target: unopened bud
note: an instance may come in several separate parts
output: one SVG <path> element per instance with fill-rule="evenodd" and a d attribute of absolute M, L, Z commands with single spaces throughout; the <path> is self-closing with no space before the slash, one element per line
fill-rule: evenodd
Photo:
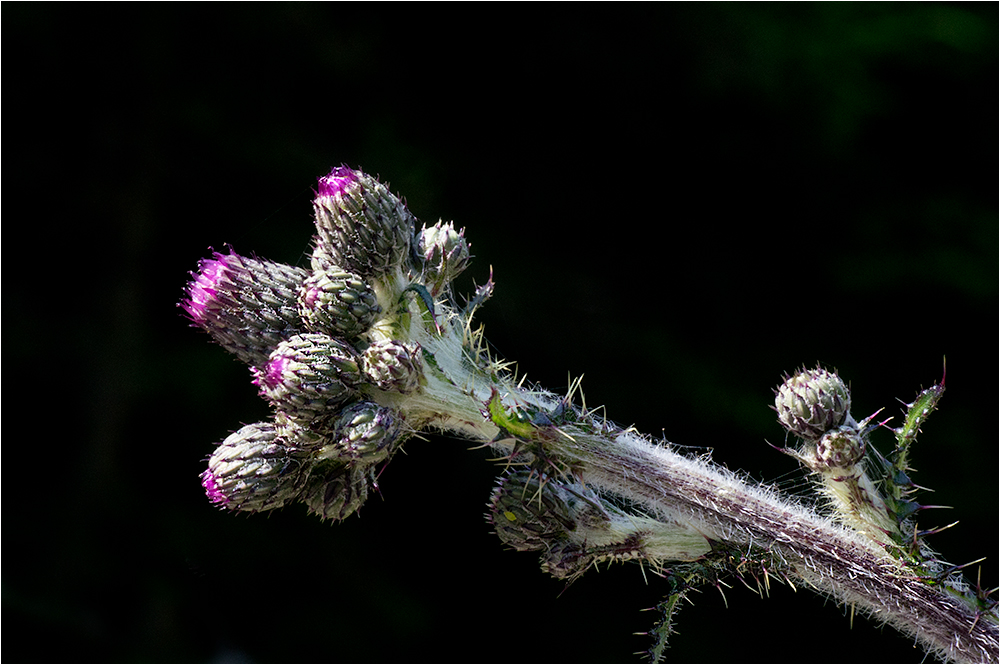
<path fill-rule="evenodd" d="M 315 272 L 304 281 L 299 291 L 298 310 L 307 328 L 315 332 L 324 332 L 348 339 L 358 337 L 368 330 L 381 310 L 373 290 L 360 276 L 333 266 L 326 270 Z"/>
<path fill-rule="evenodd" d="M 374 483 L 374 471 L 372 467 L 352 466 L 337 460 L 321 460 L 315 464 L 302 492 L 301 499 L 308 507 L 309 511 L 325 519 L 342 520 L 358 510 L 367 498 L 369 483 Z"/>
<path fill-rule="evenodd" d="M 406 343 L 395 341 L 380 341 L 372 344 L 362 352 L 361 367 L 366 378 L 370 383 L 383 390 L 407 394 L 420 387 L 420 379 L 423 373 L 422 354 L 420 345 L 416 342 Z"/>
<path fill-rule="evenodd" d="M 568 539 L 574 531 L 600 532 L 606 529 L 610 519 L 594 493 L 582 485 L 565 485 L 554 479 L 528 471 L 517 471 L 502 479 L 494 491 L 487 516 L 501 540 L 520 551 L 548 549 L 557 541 Z"/>
<path fill-rule="evenodd" d="M 418 233 L 415 249 L 423 265 L 423 279 L 432 295 L 436 295 L 470 264 L 470 247 L 464 236 L 464 229 L 456 233 L 452 221 L 446 224 L 439 222 L 431 227 L 425 227 Z"/>
<path fill-rule="evenodd" d="M 202 484 L 210 501 L 228 509 L 254 512 L 277 508 L 298 497 L 304 483 L 308 464 L 306 458 L 288 446 L 277 434 L 274 423 L 257 423 L 244 426 L 220 444 L 210 458 L 208 469 L 201 474 Z"/>
<path fill-rule="evenodd" d="M 229 254 L 214 253 L 212 259 L 203 259 L 187 288 L 187 296 L 180 304 L 194 323 L 208 332 L 216 342 L 248 364 L 259 367 L 266 363 L 270 353 L 281 340 L 305 329 L 298 312 L 297 299 L 298 290 L 308 274 L 305 270 L 291 266 Z"/>
<path fill-rule="evenodd" d="M 263 368 L 254 370 L 255 378 L 254 383 L 259 386 L 261 394 L 292 420 L 302 424 L 313 422 L 353 398 L 353 387 L 362 382 L 356 352 L 344 342 L 319 333 L 307 333 L 294 336 L 278 345 Z"/>
<path fill-rule="evenodd" d="M 582 574 L 597 560 L 598 556 L 588 551 L 585 547 L 578 543 L 569 541 L 561 541 L 552 545 L 540 558 L 542 571 L 558 579 L 572 579 Z"/>
<path fill-rule="evenodd" d="M 855 428 L 843 426 L 827 432 L 816 442 L 815 454 L 810 461 L 814 461 L 813 470 L 830 472 L 847 471 L 858 464 L 864 456 L 866 447 L 863 439 Z"/>
<path fill-rule="evenodd" d="M 275 415 L 274 422 L 277 434 L 290 447 L 297 451 L 308 452 L 314 452 L 331 443 L 332 439 L 326 421 L 322 420 L 305 424 L 295 421 L 282 411 L 278 411 Z"/>
<path fill-rule="evenodd" d="M 387 187 L 374 178 L 362 172 L 345 167 L 338 167 L 320 180 L 314 204 L 317 238 L 312 258 L 313 270 L 326 269 L 333 265 L 342 267 L 366 277 L 380 278 L 400 265 L 409 252 L 416 220 L 401 200 L 389 191 Z"/>
<path fill-rule="evenodd" d="M 776 394 L 775 405 L 779 420 L 789 432 L 807 441 L 813 441 L 820 438 L 826 432 L 844 424 L 849 415 L 850 403 L 850 394 L 846 386 L 837 374 L 819 368 L 810 370 L 803 370 L 788 379 L 781 385 Z"/>
<path fill-rule="evenodd" d="M 389 408 L 370 402 L 365 401 L 352 404 L 344 409 L 334 424 L 334 433 L 329 444 L 324 447 L 319 454 L 319 458 L 337 459 L 352 465 L 371 465 L 388 458 L 400 442 L 400 435 L 403 423 L 398 413 Z"/>

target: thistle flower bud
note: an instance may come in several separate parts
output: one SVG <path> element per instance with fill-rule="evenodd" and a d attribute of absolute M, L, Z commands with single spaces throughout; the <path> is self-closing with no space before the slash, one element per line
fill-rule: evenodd
<path fill-rule="evenodd" d="M 775 406 L 779 420 L 789 432 L 805 440 L 812 441 L 818 439 L 826 432 L 841 426 L 849 418 L 850 394 L 846 386 L 837 374 L 819 368 L 811 370 L 803 370 L 786 380 L 776 392 Z"/>
<path fill-rule="evenodd" d="M 275 416 L 274 423 L 277 435 L 291 448 L 297 451 L 309 453 L 317 451 L 332 442 L 331 434 L 323 419 L 316 423 L 303 424 L 291 419 L 286 413 L 278 411 Z"/>
<path fill-rule="evenodd" d="M 216 342 L 248 364 L 259 367 L 266 363 L 270 353 L 282 339 L 304 330 L 297 308 L 297 293 L 308 273 L 302 269 L 277 263 L 252 259 L 232 253 L 224 255 L 216 252 L 211 259 L 203 259 L 187 288 L 187 297 L 179 304 L 195 324 L 207 331 Z"/>
<path fill-rule="evenodd" d="M 254 369 L 254 383 L 259 386 L 261 394 L 290 419 L 301 424 L 308 424 L 353 398 L 352 388 L 362 381 L 355 350 L 345 343 L 320 333 L 307 333 L 294 336 L 278 345 L 263 368 Z"/>
<path fill-rule="evenodd" d="M 332 266 L 328 269 L 315 272 L 304 281 L 298 293 L 298 311 L 306 327 L 313 332 L 329 332 L 345 338 L 356 338 L 368 330 L 381 310 L 373 290 L 360 276 Z"/>
<path fill-rule="evenodd" d="M 499 538 L 508 545 L 519 551 L 545 550 L 552 539 L 566 538 L 571 523 L 549 514 L 548 507 L 540 503 L 535 497 L 537 486 L 532 490 L 524 483 L 524 476 L 513 474 L 501 480 L 499 485 L 494 489 L 487 512 L 487 519 L 494 527 Z"/>
<path fill-rule="evenodd" d="M 811 469 L 837 473 L 841 471 L 846 472 L 854 467 L 860 462 L 864 455 L 866 447 L 863 439 L 855 428 L 843 426 L 826 432 L 816 443 L 815 454 L 809 459 Z"/>
<path fill-rule="evenodd" d="M 369 483 L 374 483 L 374 471 L 373 467 L 350 466 L 339 460 L 323 460 L 316 463 L 311 472 L 301 495 L 301 500 L 308 506 L 309 511 L 325 519 L 342 520 L 358 510 L 367 498 Z"/>
<path fill-rule="evenodd" d="M 542 571 L 558 579 L 572 579 L 584 573 L 599 558 L 595 554 L 588 552 L 586 548 L 577 543 L 568 541 L 561 541 L 552 545 L 540 558 Z"/>
<path fill-rule="evenodd" d="M 323 448 L 319 454 L 319 459 L 337 459 L 352 465 L 370 465 L 387 459 L 397 446 L 402 428 L 402 419 L 395 411 L 372 402 L 362 401 L 346 407 L 334 424 L 334 434 L 330 443 Z"/>
<path fill-rule="evenodd" d="M 409 252 L 416 220 L 402 201 L 390 192 L 387 187 L 374 178 L 362 172 L 344 167 L 337 167 L 328 175 L 320 179 L 314 206 L 318 240 L 311 259 L 314 270 L 326 269 L 333 265 L 340 266 L 366 277 L 380 278 L 400 265 Z"/>
<path fill-rule="evenodd" d="M 201 474 L 202 484 L 210 501 L 228 509 L 257 512 L 277 508 L 298 497 L 306 478 L 307 460 L 287 445 L 277 434 L 275 426 L 271 423 L 257 423 L 244 426 L 221 443 L 209 459 L 208 469 Z"/>
<path fill-rule="evenodd" d="M 520 551 L 547 549 L 556 541 L 570 538 L 573 531 L 586 531 L 591 536 L 606 529 L 610 518 L 601 505 L 595 493 L 580 484 L 565 485 L 554 479 L 528 471 L 517 471 L 502 479 L 493 492 L 487 517 L 496 529 L 496 534 L 506 543 Z"/>
<path fill-rule="evenodd" d="M 368 381 L 380 389 L 406 394 L 418 390 L 423 372 L 421 347 L 417 342 L 407 343 L 396 341 L 380 341 L 372 344 L 362 353 L 361 368 Z"/>
<path fill-rule="evenodd" d="M 452 221 L 446 224 L 439 222 L 430 228 L 424 226 L 416 237 L 415 249 L 423 265 L 424 281 L 432 295 L 436 295 L 470 264 L 470 247 L 464 236 L 464 229 L 456 233 Z"/>

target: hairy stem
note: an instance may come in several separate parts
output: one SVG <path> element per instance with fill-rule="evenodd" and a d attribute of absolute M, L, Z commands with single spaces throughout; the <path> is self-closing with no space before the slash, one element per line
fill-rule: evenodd
<path fill-rule="evenodd" d="M 911 500 L 918 487 L 908 478 L 909 447 L 944 390 L 944 380 L 921 393 L 911 405 L 890 460 L 867 448 L 872 417 L 859 423 L 850 416 L 850 391 L 839 375 L 818 367 L 786 378 L 774 401 L 780 423 L 803 447 L 785 450 L 821 479 L 831 518 L 769 489 L 745 481 L 705 458 L 689 458 L 589 411 L 575 381 L 564 397 L 524 385 L 507 371 L 509 365 L 490 356 L 481 331 L 472 331 L 473 312 L 492 294 L 492 278 L 461 308 L 456 307 L 450 282 L 469 265 L 469 245 L 451 223 L 416 229 L 416 220 L 386 186 L 362 172 L 340 166 L 321 179 L 314 204 L 317 233 L 310 271 L 228 253 L 203 260 L 181 305 L 192 321 L 253 368 L 254 383 L 274 408 L 274 420 L 245 426 L 220 443 L 201 477 L 208 499 L 225 509 L 256 512 L 298 501 L 324 519 L 343 520 L 363 506 L 378 473 L 410 436 L 435 427 L 494 447 L 510 468 L 494 490 L 488 514 L 499 538 L 516 550 L 541 552 L 541 569 L 557 578 L 573 580 L 601 560 L 638 560 L 668 579 L 671 590 L 650 656 L 660 658 L 677 603 L 695 583 L 721 584 L 725 575 L 766 588 L 771 580 L 808 586 L 913 637 L 941 659 L 974 662 L 999 660 L 997 603 L 979 588 L 974 591 L 927 547 L 910 516 L 924 507 Z"/>
<path fill-rule="evenodd" d="M 997 623 L 981 614 L 967 600 L 922 580 L 868 536 L 840 525 L 763 487 L 752 485 L 706 460 L 689 458 L 655 444 L 631 430 L 623 430 L 577 408 L 558 425 L 550 424 L 555 418 L 538 418 L 538 414 L 555 414 L 566 401 L 544 392 L 519 387 L 501 375 L 492 374 L 459 348 L 456 336 L 422 334 L 420 341 L 436 367 L 423 394 L 425 402 L 410 413 L 424 412 L 425 424 L 489 443 L 506 456 L 525 446 L 543 456 L 558 469 L 564 469 L 600 494 L 622 498 L 671 529 L 698 533 L 709 542 L 743 550 L 767 550 L 780 565 L 769 573 L 793 583 L 802 582 L 918 639 L 927 649 L 955 662 L 998 661 Z M 527 418 L 522 429 L 490 414 L 490 405 L 535 415 L 534 422 Z"/>

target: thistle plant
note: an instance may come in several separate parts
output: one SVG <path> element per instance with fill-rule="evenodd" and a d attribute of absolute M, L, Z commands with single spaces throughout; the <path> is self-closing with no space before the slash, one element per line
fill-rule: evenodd
<path fill-rule="evenodd" d="M 460 303 L 451 282 L 470 264 L 470 244 L 451 222 L 420 226 L 401 200 L 383 183 L 360 171 L 341 166 L 319 181 L 314 204 L 316 229 L 309 270 L 222 252 L 200 262 L 181 305 L 194 323 L 251 368 L 252 381 L 273 409 L 273 420 L 245 426 L 220 442 L 200 479 L 210 501 L 226 511 L 262 512 L 298 502 L 323 519 L 342 520 L 359 511 L 376 488 L 376 478 L 405 443 L 424 430 L 446 431 L 495 448 L 503 468 L 487 504 L 486 520 L 503 543 L 514 550 L 538 553 L 542 571 L 570 583 L 604 562 L 636 561 L 661 578 L 665 596 L 647 655 L 655 662 L 661 660 L 680 605 L 693 589 L 735 578 L 763 594 L 773 582 L 808 588 L 914 637 L 931 654 L 944 660 L 978 662 L 999 659 L 997 600 L 962 578 L 962 567 L 945 563 L 925 541 L 940 529 L 922 529 L 917 519 L 928 506 L 917 503 L 909 465 L 911 445 L 944 392 L 944 378 L 906 406 L 893 451 L 884 457 L 871 444 L 871 434 L 890 421 L 852 417 L 850 389 L 836 373 L 820 367 L 795 371 L 776 391 L 774 409 L 787 434 L 784 452 L 799 460 L 823 498 L 818 509 L 764 486 L 751 484 L 704 457 L 692 457 L 613 422 L 585 404 L 577 379 L 563 396 L 525 385 L 510 370 L 511 364 L 492 356 L 473 315 L 493 293 L 492 277 Z"/>

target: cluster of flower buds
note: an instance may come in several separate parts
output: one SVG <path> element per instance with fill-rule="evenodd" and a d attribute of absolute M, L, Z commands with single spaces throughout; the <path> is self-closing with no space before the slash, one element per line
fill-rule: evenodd
<path fill-rule="evenodd" d="M 610 504 L 585 485 L 530 470 L 518 470 L 500 479 L 492 494 L 486 517 L 502 541 L 517 551 L 539 551 L 542 570 L 558 579 L 573 580 L 597 562 L 633 559 L 687 561 L 699 559 L 709 551 L 708 542 L 703 535 L 682 525 L 629 514 Z"/>
<path fill-rule="evenodd" d="M 598 560 L 596 553 L 588 551 L 584 544 L 589 540 L 592 546 L 603 540 L 612 519 L 594 492 L 579 484 L 567 484 L 553 478 L 530 471 L 516 471 L 501 479 L 494 491 L 488 507 L 487 519 L 494 527 L 499 538 L 517 551 L 541 551 L 541 568 L 558 579 L 571 578 L 583 573 L 591 564 Z"/>
<path fill-rule="evenodd" d="M 886 505 L 885 499 L 869 477 L 865 465 L 868 419 L 859 424 L 850 414 L 851 397 L 847 386 L 836 373 L 818 367 L 814 369 L 803 369 L 786 379 L 776 391 L 775 406 L 780 422 L 788 432 L 803 441 L 800 449 L 784 449 L 818 476 L 823 489 L 840 519 L 859 531 L 866 533 L 883 543 L 888 535 L 899 531 L 900 525 Z"/>
<path fill-rule="evenodd" d="M 857 424 L 850 415 L 851 398 L 848 388 L 837 374 L 821 368 L 803 369 L 787 379 L 776 391 L 775 406 L 779 420 L 788 432 L 805 442 L 804 448 L 798 452 L 798 457 L 810 469 L 817 472 L 829 471 L 836 474 L 853 467 L 863 458 L 865 446 Z"/>
<path fill-rule="evenodd" d="M 984 644 L 995 637 L 995 603 L 980 591 L 973 594 L 921 539 L 938 530 L 918 530 L 907 518 L 925 507 L 912 501 L 908 449 L 944 390 L 944 381 L 918 394 L 896 434 L 897 447 L 887 460 L 868 442 L 873 416 L 857 423 L 850 415 L 851 394 L 837 374 L 820 368 L 800 370 L 776 390 L 775 408 L 781 423 L 801 445 L 786 450 L 816 475 L 838 518 L 865 540 L 765 488 L 752 487 L 707 460 L 688 458 L 572 403 L 577 380 L 564 398 L 521 384 L 489 351 L 481 332 L 471 328 L 473 312 L 492 293 L 492 278 L 460 309 L 453 301 L 452 282 L 470 264 L 470 246 L 451 222 L 419 227 L 404 203 L 374 177 L 340 166 L 319 181 L 314 203 L 316 231 L 308 269 L 218 251 L 200 262 L 180 305 L 192 322 L 249 367 L 253 384 L 272 409 L 270 420 L 243 426 L 216 446 L 200 479 L 211 503 L 232 511 L 261 512 L 298 502 L 323 519 L 342 520 L 358 511 L 376 487 L 376 480 L 404 442 L 422 427 L 440 428 L 493 445 L 516 470 L 498 480 L 486 516 L 503 542 L 517 550 L 539 552 L 542 571 L 570 582 L 598 562 L 638 560 L 673 580 L 652 656 L 662 653 L 674 609 L 696 580 L 719 585 L 721 573 L 779 578 L 798 578 L 836 598 L 913 632 L 934 649 L 968 655 L 970 662 L 997 658 Z M 969 613 L 954 605 L 954 599 L 970 599 Z M 934 600 L 937 586 L 947 593 L 947 603 Z M 978 629 L 976 642 L 954 646 Z M 877 484 L 868 477 L 869 469 L 882 472 Z"/>
<path fill-rule="evenodd" d="M 180 305 L 191 320 L 252 370 L 253 382 L 275 411 L 273 421 L 246 425 L 219 444 L 200 478 L 210 501 L 228 509 L 257 512 L 299 501 L 324 518 L 343 519 L 363 505 L 380 466 L 388 461 L 412 432 L 398 397 L 420 391 L 424 369 L 420 343 L 391 337 L 403 292 L 414 289 L 431 297 L 440 294 L 469 263 L 469 245 L 451 223 L 416 230 L 416 219 L 386 185 L 360 171 L 340 166 L 320 180 L 314 203 L 316 232 L 310 270 L 226 252 L 202 260 Z"/>

